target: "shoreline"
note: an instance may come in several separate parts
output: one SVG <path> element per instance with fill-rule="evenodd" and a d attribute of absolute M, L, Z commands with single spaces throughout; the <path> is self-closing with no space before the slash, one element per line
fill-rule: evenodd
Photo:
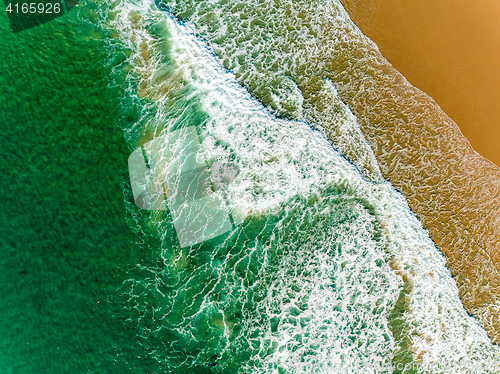
<path fill-rule="evenodd" d="M 411 84 L 382 54 L 378 46 L 363 34 L 342 58 L 348 61 L 349 56 L 370 56 L 369 63 L 360 69 L 338 63 L 332 67 L 332 75 L 338 79 L 340 95 L 356 116 L 364 133 L 374 150 L 383 174 L 406 198 L 410 207 L 419 218 L 435 243 L 446 258 L 446 264 L 455 280 L 464 306 L 484 328 L 494 343 L 500 344 L 500 243 L 498 239 L 500 232 L 500 168 L 474 150 L 458 126 L 429 95 Z M 368 8 L 359 8 L 364 12 L 369 12 Z M 348 71 L 338 71 L 346 66 Z M 365 95 L 355 95 L 361 91 Z M 356 0 L 348 2 L 355 4 Z"/>

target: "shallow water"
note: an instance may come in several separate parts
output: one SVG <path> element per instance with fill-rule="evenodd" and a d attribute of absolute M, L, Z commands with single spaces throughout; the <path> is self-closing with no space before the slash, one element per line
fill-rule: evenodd
<path fill-rule="evenodd" d="M 113 316 L 115 312 L 116 291 L 125 279 L 127 266 L 138 261 L 137 239 L 128 226 L 122 184 L 128 180 L 127 163 L 128 152 L 119 125 L 124 112 L 118 111 L 123 90 L 108 88 L 110 71 L 104 67 L 107 57 L 102 30 L 87 26 L 71 14 L 36 28 L 12 34 L 8 26 L 6 13 L 2 11 L 0 15 L 0 65 L 1 160 L 0 197 L 0 248 L 0 373 L 150 373 L 159 370 L 153 360 L 145 355 L 137 342 L 135 331 Z"/>
<path fill-rule="evenodd" d="M 500 241 L 500 221 L 497 213 L 500 208 L 500 169 L 476 153 L 455 124 L 429 96 L 411 85 L 379 52 L 377 46 L 352 23 L 339 1 L 263 1 L 250 0 L 234 2 L 178 1 L 169 0 L 160 3 L 161 7 L 192 23 L 195 29 L 209 44 L 224 66 L 234 71 L 238 80 L 275 113 L 283 117 L 304 118 L 316 128 L 321 129 L 334 146 L 372 180 L 379 180 L 379 172 L 404 194 L 410 206 L 429 231 L 433 240 L 447 258 L 447 264 L 456 280 L 463 303 L 488 331 L 490 337 L 497 343 L 500 338 Z M 339 106 L 333 87 L 355 115 L 362 132 L 337 116 Z M 373 151 L 366 147 L 361 134 L 365 135 Z"/>

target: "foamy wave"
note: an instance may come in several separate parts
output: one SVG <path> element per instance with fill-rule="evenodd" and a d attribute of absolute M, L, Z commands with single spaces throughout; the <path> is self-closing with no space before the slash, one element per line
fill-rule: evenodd
<path fill-rule="evenodd" d="M 339 2 L 292 0 L 278 2 L 250 0 L 227 3 L 183 0 L 168 0 L 163 3 L 182 18 L 194 23 L 197 31 L 208 41 L 224 65 L 235 72 L 238 79 L 265 104 L 273 107 L 267 83 L 274 77 L 284 76 L 291 77 L 302 92 L 304 117 L 312 124 L 320 126 L 336 148 L 366 173 L 370 158 L 366 158 L 361 142 L 342 136 L 337 118 L 331 116 L 332 99 L 324 95 L 325 77 L 334 82 L 342 99 L 349 104 L 372 146 L 384 176 L 403 192 L 414 210 L 448 259 L 448 264 L 459 285 L 461 300 L 487 330 L 494 341 L 500 340 L 500 274 L 498 265 L 500 249 L 498 215 L 500 204 L 500 169 L 475 153 L 456 125 L 444 114 L 433 100 L 407 82 L 382 56 L 374 43 L 364 36 L 350 20 Z"/>
<path fill-rule="evenodd" d="M 235 76 L 220 67 L 217 60 L 191 30 L 145 2 L 130 6 L 124 2 L 117 6 L 112 24 L 124 44 L 132 50 L 130 62 L 136 85 L 145 104 L 142 117 L 135 126 L 142 129 L 132 140 L 135 146 L 186 121 L 198 127 L 207 157 L 212 162 L 235 162 L 241 171 L 237 182 L 228 189 L 230 200 L 247 212 L 246 223 L 213 247 L 182 250 L 170 239 L 173 234 L 166 217 L 157 215 L 155 225 L 162 242 L 162 268 L 144 268 L 124 286 L 133 319 L 143 331 L 143 343 L 168 370 L 187 370 L 217 361 L 217 371 L 247 373 L 304 372 L 329 373 L 390 372 L 410 363 L 420 372 L 480 373 L 500 371 L 500 350 L 491 343 L 484 331 L 465 311 L 458 297 L 458 291 L 441 255 L 408 207 L 403 197 L 387 183 L 374 184 L 364 179 L 354 167 L 332 148 L 326 139 L 304 122 L 277 119 L 237 84 Z M 317 79 L 318 100 L 326 96 L 335 103 L 328 120 L 350 129 L 357 129 L 356 122 L 327 79 Z M 190 14 L 195 18 L 205 16 L 211 20 L 213 34 L 229 30 L 216 9 L 200 11 L 208 4 L 200 3 Z M 300 95 L 296 95 L 296 107 L 320 119 L 320 111 L 301 103 Z M 325 6 L 322 17 L 343 15 Z M 242 17 L 250 5 L 244 5 L 234 16 Z M 155 343 L 164 336 L 170 340 L 164 344 Z M 356 148 L 359 142 L 354 141 L 344 146 Z M 267 11 L 250 2 L 255 11 Z M 229 37 L 227 43 L 237 43 Z"/>

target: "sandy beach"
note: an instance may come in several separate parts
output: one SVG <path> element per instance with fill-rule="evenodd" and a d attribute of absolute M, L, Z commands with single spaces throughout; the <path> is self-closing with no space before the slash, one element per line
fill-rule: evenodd
<path fill-rule="evenodd" d="M 500 166 L 500 72 L 500 2 L 492 0 L 485 0 L 480 3 L 463 0 L 444 0 L 440 1 L 426 0 L 417 1 L 375 0 L 341 0 L 352 19 L 368 37 L 377 44 L 381 52 L 397 70 L 401 72 L 411 83 L 432 97 L 440 106 L 457 124 L 464 135 L 479 154 Z"/>

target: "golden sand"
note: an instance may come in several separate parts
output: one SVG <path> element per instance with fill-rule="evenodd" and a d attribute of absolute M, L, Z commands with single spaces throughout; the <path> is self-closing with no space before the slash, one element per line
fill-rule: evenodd
<path fill-rule="evenodd" d="M 431 96 L 456 123 L 478 153 L 500 166 L 500 3 L 496 0 L 486 0 L 479 2 L 467 0 L 428 0 L 410 1 L 388 0 L 341 0 L 351 17 L 364 33 L 377 44 L 381 52 L 397 70 L 401 72 L 411 83 Z"/>

